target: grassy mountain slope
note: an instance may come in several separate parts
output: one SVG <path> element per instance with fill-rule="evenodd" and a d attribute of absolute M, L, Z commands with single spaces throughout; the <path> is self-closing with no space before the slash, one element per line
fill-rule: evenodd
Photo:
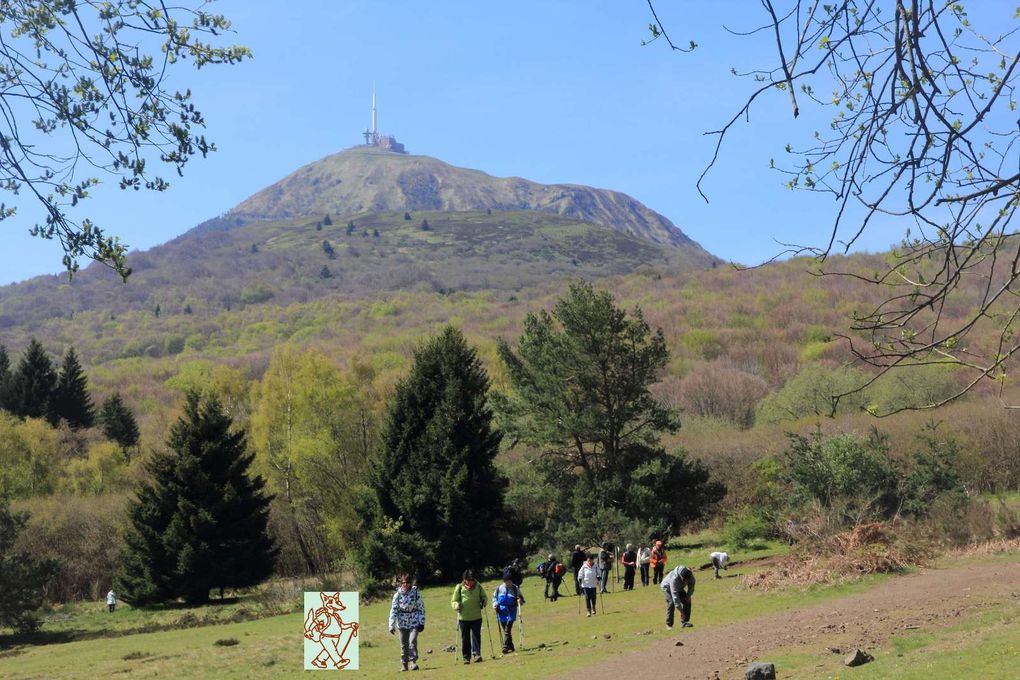
<path fill-rule="evenodd" d="M 130 256 L 129 263 L 134 271 L 128 284 L 123 284 L 109 270 L 94 265 L 68 282 L 64 276 L 41 277 L 0 289 L 0 327 L 32 332 L 48 319 L 70 320 L 86 312 L 102 311 L 114 316 L 133 310 L 168 313 L 185 309 L 230 310 L 274 300 L 274 304 L 303 302 L 335 294 L 355 296 L 370 292 L 420 288 L 441 292 L 484 289 L 515 290 L 566 277 L 620 275 L 648 266 L 674 270 L 711 267 L 716 260 L 699 250 L 662 246 L 604 227 L 537 212 L 425 212 L 406 218 L 403 212 L 365 214 L 327 225 L 305 218 L 252 223 L 230 231 L 186 235 L 157 248 Z"/>
<path fill-rule="evenodd" d="M 198 233 L 226 229 L 254 221 L 288 219 L 331 214 L 345 216 L 367 212 L 418 210 L 441 211 L 473 211 L 478 210 L 509 211 L 530 210 L 543 212 L 610 227 L 655 243 L 704 251 L 664 217 L 627 195 L 617 192 L 570 184 L 545 185 L 515 177 L 497 178 L 480 171 L 455 167 L 429 156 L 399 154 L 366 147 L 356 147 L 329 156 L 301 168 L 280 181 L 250 197 L 223 216 L 195 227 Z"/>

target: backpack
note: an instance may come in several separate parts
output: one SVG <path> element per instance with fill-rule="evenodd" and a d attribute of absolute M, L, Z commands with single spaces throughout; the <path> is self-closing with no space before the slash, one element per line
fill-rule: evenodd
<path fill-rule="evenodd" d="M 563 575 L 566 570 L 562 563 L 557 563 L 553 570 L 554 575 Z"/>
<path fill-rule="evenodd" d="M 501 622 L 505 622 L 515 619 L 518 605 L 517 599 L 518 593 L 516 586 L 508 590 L 505 586 L 499 586 L 503 591 L 497 595 L 496 601 L 497 609 L 497 617 Z"/>
<path fill-rule="evenodd" d="M 537 566 L 537 574 L 544 577 L 545 575 L 546 566 L 546 562 L 540 562 Z"/>

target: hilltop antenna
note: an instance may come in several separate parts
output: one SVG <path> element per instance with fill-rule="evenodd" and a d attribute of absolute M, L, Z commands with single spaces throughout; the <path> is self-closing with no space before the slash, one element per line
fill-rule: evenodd
<path fill-rule="evenodd" d="M 373 145 L 378 145 L 379 139 L 377 128 L 376 92 L 375 84 L 373 80 L 372 101 L 372 127 L 371 131 L 372 141 Z"/>

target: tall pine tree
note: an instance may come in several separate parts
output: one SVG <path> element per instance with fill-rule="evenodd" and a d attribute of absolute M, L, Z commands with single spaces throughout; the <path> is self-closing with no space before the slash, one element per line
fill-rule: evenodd
<path fill-rule="evenodd" d="M 248 454 L 245 431 L 231 431 L 232 421 L 216 398 L 203 399 L 195 393 L 188 394 L 183 415 L 172 427 L 167 442 L 168 450 L 154 456 L 146 466 L 152 481 L 144 485 L 130 509 L 132 529 L 125 538 L 127 547 L 117 585 L 125 600 L 142 606 L 181 598 L 192 604 L 207 602 L 211 591 L 257 585 L 271 574 L 277 551 L 267 531 L 270 498 L 263 493 L 264 479 L 248 476 L 253 454 Z"/>
<path fill-rule="evenodd" d="M 8 394 L 11 377 L 10 366 L 10 361 L 6 346 L 0 344 L 0 409 L 9 410 L 8 400 L 9 400 Z"/>
<path fill-rule="evenodd" d="M 56 387 L 53 394 L 51 409 L 52 416 L 54 420 L 64 419 L 73 429 L 90 428 L 95 424 L 95 414 L 93 404 L 88 389 L 87 379 L 81 366 L 73 346 L 66 351 Z"/>
<path fill-rule="evenodd" d="M 48 559 L 40 559 L 15 548 L 18 536 L 25 527 L 28 520 L 27 513 L 11 512 L 6 496 L 0 495 L 0 626 L 13 628 L 21 632 L 33 631 L 40 623 L 35 613 L 43 603 L 43 592 L 46 585 L 58 571 L 58 563 Z"/>
<path fill-rule="evenodd" d="M 50 405 L 57 378 L 51 359 L 42 345 L 33 337 L 20 360 L 17 369 L 11 377 L 9 395 L 10 411 L 21 417 L 31 417 L 38 418 L 51 416 Z"/>
<path fill-rule="evenodd" d="M 422 575 L 437 573 L 447 578 L 459 575 L 465 567 L 498 566 L 503 558 L 497 534 L 506 484 L 493 465 L 503 436 L 492 427 L 492 415 L 486 404 L 489 381 L 474 349 L 469 347 L 459 330 L 449 327 L 415 353 L 414 365 L 408 377 L 398 385 L 390 403 L 385 426 L 383 453 L 374 478 L 379 516 L 374 519 L 374 530 L 366 542 L 366 554 L 378 577 L 391 570 L 413 566 Z M 410 563 L 401 565 L 394 555 Z"/>
<path fill-rule="evenodd" d="M 104 401 L 99 414 L 99 419 L 102 425 L 104 436 L 120 445 L 124 451 L 137 445 L 139 438 L 139 431 L 136 420 L 130 410 L 125 406 L 119 393 L 115 393 Z"/>

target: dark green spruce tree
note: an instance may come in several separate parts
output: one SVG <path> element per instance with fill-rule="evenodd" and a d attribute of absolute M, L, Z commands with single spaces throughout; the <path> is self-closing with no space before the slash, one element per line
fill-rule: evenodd
<path fill-rule="evenodd" d="M 10 411 L 21 417 L 32 417 L 36 418 L 51 417 L 51 400 L 57 381 L 57 375 L 49 355 L 36 339 L 32 338 L 20 360 L 17 368 L 11 377 L 9 395 Z"/>
<path fill-rule="evenodd" d="M 6 346 L 0 344 L 0 409 L 9 410 L 8 398 L 8 392 L 11 379 L 10 365 L 10 361 Z"/>
<path fill-rule="evenodd" d="M 0 495 L 0 627 L 10 627 L 20 632 L 32 631 L 38 627 L 39 621 L 36 612 L 42 604 L 44 587 L 56 574 L 59 566 L 54 561 L 37 559 L 26 553 L 15 550 L 15 542 L 28 521 L 28 514 L 11 512 L 6 498 Z"/>
<path fill-rule="evenodd" d="M 125 406 L 119 393 L 115 393 L 105 400 L 99 412 L 99 420 L 102 425 L 103 433 L 106 438 L 117 443 L 125 451 L 136 446 L 139 440 L 139 430 L 135 418 L 130 410 Z"/>
<path fill-rule="evenodd" d="M 469 347 L 460 331 L 450 327 L 416 351 L 410 374 L 398 385 L 387 410 L 381 460 L 375 470 L 374 484 L 379 506 L 374 530 L 366 541 L 367 559 L 378 577 L 409 566 L 428 578 L 437 572 L 443 578 L 458 577 L 465 567 L 498 566 L 503 558 L 498 537 L 506 483 L 493 465 L 503 436 L 492 427 L 492 414 L 487 405 L 488 379 L 474 349 Z"/>
<path fill-rule="evenodd" d="M 264 492 L 264 479 L 248 474 L 254 455 L 248 452 L 244 430 L 232 430 L 232 419 L 225 414 L 219 400 L 188 394 L 183 415 L 171 428 L 165 452 L 154 455 L 146 467 L 152 480 L 143 486 L 130 509 L 131 528 L 127 535 L 122 569 L 115 585 L 125 600 L 141 606 L 181 598 L 194 605 L 208 601 L 211 590 L 218 590 L 221 597 L 224 589 L 255 586 L 271 574 L 277 551 L 267 531 L 270 498 Z"/>
<path fill-rule="evenodd" d="M 88 387 L 87 379 L 73 347 L 66 351 L 55 390 L 53 394 L 50 411 L 54 420 L 64 419 L 73 429 L 90 428 L 95 424 L 95 413 Z"/>

